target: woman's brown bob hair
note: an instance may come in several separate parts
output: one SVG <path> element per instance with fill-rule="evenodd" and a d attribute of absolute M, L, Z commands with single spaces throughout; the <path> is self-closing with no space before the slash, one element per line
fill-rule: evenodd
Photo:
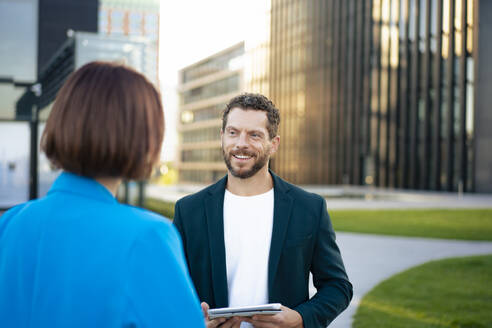
<path fill-rule="evenodd" d="M 72 74 L 58 93 L 44 131 L 41 141 L 42 149 L 53 164 L 57 167 L 79 175 L 96 178 L 101 177 L 120 177 L 128 179 L 144 179 L 150 176 L 153 166 L 159 159 L 164 132 L 164 116 L 159 92 L 143 75 L 132 69 L 119 64 L 100 62 L 93 62 L 83 66 Z"/>

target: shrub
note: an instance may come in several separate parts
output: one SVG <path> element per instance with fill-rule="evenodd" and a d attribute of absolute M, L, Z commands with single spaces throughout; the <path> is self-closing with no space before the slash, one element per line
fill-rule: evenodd
<path fill-rule="evenodd" d="M 146 198 L 144 203 L 144 207 L 149 210 L 155 212 L 164 216 L 172 220 L 174 217 L 174 209 L 175 203 L 152 198 Z"/>

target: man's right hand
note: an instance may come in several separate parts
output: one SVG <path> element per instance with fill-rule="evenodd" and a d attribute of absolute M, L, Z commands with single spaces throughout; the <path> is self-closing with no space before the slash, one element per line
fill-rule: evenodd
<path fill-rule="evenodd" d="M 224 328 L 240 328 L 241 322 L 241 321 L 243 321 L 238 318 L 234 317 L 226 319 L 227 318 L 218 318 L 210 320 L 208 314 L 209 306 L 206 302 L 202 302 L 201 305 L 202 310 L 204 315 L 206 326 L 206 328 L 213 328 L 217 327 Z"/>

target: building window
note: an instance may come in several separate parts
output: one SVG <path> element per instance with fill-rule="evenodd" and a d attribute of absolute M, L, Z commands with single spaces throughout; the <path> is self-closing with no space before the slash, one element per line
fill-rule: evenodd
<path fill-rule="evenodd" d="M 222 150 L 219 148 L 214 148 L 212 149 L 203 149 L 183 150 L 181 153 L 181 158 L 182 162 L 222 162 L 223 158 L 222 154 Z"/>
<path fill-rule="evenodd" d="M 100 33 L 104 33 L 105 34 L 109 33 L 108 27 L 109 29 L 109 24 L 108 15 L 109 13 L 107 9 L 100 9 L 99 13 L 98 22 L 98 29 Z"/>
<path fill-rule="evenodd" d="M 211 127 L 213 128 L 198 129 L 196 130 L 186 131 L 182 133 L 182 141 L 184 144 L 189 143 L 206 142 L 211 141 L 215 141 L 220 140 L 220 128 L 218 127 Z"/>
<path fill-rule="evenodd" d="M 113 10 L 111 13 L 111 18 L 110 33 L 113 34 L 123 34 L 124 32 L 124 13 L 121 11 L 117 10 Z"/>
<path fill-rule="evenodd" d="M 150 13 L 145 15 L 145 19 L 144 24 L 145 34 L 150 40 L 154 41 L 158 39 L 158 16 L 159 15 Z"/>
<path fill-rule="evenodd" d="M 234 70 L 242 66 L 242 60 L 241 58 L 244 53 L 244 49 L 241 47 L 233 50 L 215 58 L 207 60 L 191 68 L 189 68 L 182 73 L 183 77 L 182 79 L 184 83 L 209 75 L 226 70 Z"/>
<path fill-rule="evenodd" d="M 137 12 L 133 12 L 129 14 L 129 34 L 132 35 L 143 35 L 143 17 L 142 13 Z"/>
<path fill-rule="evenodd" d="M 197 122 L 210 120 L 217 119 L 221 118 L 223 110 L 225 109 L 225 103 L 214 105 L 192 111 L 186 111 L 181 114 L 181 124 L 188 124 Z"/>
<path fill-rule="evenodd" d="M 212 183 L 217 181 L 225 175 L 227 171 L 212 170 L 214 171 L 192 170 L 181 170 L 180 173 L 180 181 L 199 183 Z"/>
<path fill-rule="evenodd" d="M 183 103 L 186 104 L 222 95 L 233 92 L 239 90 L 239 74 L 234 75 L 205 85 L 183 92 Z"/>

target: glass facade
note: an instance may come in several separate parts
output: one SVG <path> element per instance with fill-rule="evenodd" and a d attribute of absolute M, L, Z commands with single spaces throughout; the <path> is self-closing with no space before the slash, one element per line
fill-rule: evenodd
<path fill-rule="evenodd" d="M 30 152 L 29 148 L 30 132 L 30 127 L 28 122 L 24 122 L 4 121 L 0 120 L 0 141 L 11 140 L 8 142 L 0 142 L 0 208 L 8 208 L 14 205 L 27 201 L 29 198 L 29 172 Z"/>
<path fill-rule="evenodd" d="M 100 34 L 105 35 L 127 37 L 142 37 L 149 41 L 146 51 L 145 68 L 145 72 L 153 72 L 145 75 L 155 84 L 158 85 L 158 53 L 159 31 L 159 0 L 100 0 L 99 5 L 98 26 Z"/>
<path fill-rule="evenodd" d="M 241 59 L 244 52 L 244 46 L 242 47 L 236 47 L 224 53 L 204 60 L 182 71 L 181 80 L 182 83 L 187 83 L 210 75 L 216 73 L 227 71 L 235 68 L 235 64 Z"/>
<path fill-rule="evenodd" d="M 192 89 L 186 91 L 182 93 L 182 98 L 183 104 L 188 104 L 192 102 L 195 102 L 213 97 L 219 96 L 233 92 L 239 89 L 240 78 L 239 73 L 234 73 L 231 76 L 203 85 L 198 86 Z"/>
<path fill-rule="evenodd" d="M 191 182 L 196 183 L 202 183 L 207 184 L 211 181 L 217 181 L 225 175 L 225 171 L 221 170 L 180 170 L 180 177 L 181 181 Z"/>
<path fill-rule="evenodd" d="M 43 195 L 51 183 L 50 169 L 39 153 L 39 134 L 43 125 L 39 121 L 47 111 L 41 111 L 47 97 L 54 96 L 51 91 L 63 82 L 66 72 L 74 68 L 66 61 L 62 60 L 55 63 L 51 61 L 66 41 L 67 37 L 67 29 L 90 31 L 97 31 L 97 14 L 98 2 L 90 0 L 81 5 L 79 1 L 0 0 L 0 63 L 0 211 L 22 202 Z M 43 81 L 47 67 L 59 65 L 49 84 L 39 88 Z"/>
<path fill-rule="evenodd" d="M 308 184 L 328 181 L 329 172 L 328 167 L 333 168 L 327 161 L 336 157 L 331 152 L 337 150 L 329 144 L 338 142 L 329 124 L 337 122 L 328 118 L 334 115 L 333 109 L 341 99 L 331 96 L 328 79 L 337 79 L 339 74 L 331 75 L 327 68 L 338 60 L 328 55 L 327 51 L 332 43 L 344 39 L 343 45 L 350 43 L 355 34 L 349 35 L 338 29 L 331 34 L 328 26 L 329 22 L 340 18 L 339 8 L 331 8 L 328 1 L 291 1 L 273 0 L 271 6 L 271 29 L 269 61 L 269 95 L 280 110 L 281 118 L 280 130 L 281 144 L 279 151 L 273 159 L 271 165 L 274 170 L 291 182 Z M 350 82 L 349 76 L 343 75 L 344 80 L 339 85 Z M 344 61 L 348 58 L 337 57 Z M 336 128 L 343 128 L 340 124 Z"/>
<path fill-rule="evenodd" d="M 145 34 L 142 32 L 144 32 L 142 28 L 143 22 L 143 14 L 140 12 L 132 12 L 128 14 L 129 25 L 128 23 L 129 32 L 129 35 L 134 35 L 136 36 Z"/>
<path fill-rule="evenodd" d="M 129 66 L 146 75 L 151 81 L 156 82 L 152 78 L 154 74 L 154 70 L 148 70 L 148 63 L 153 59 L 152 46 L 149 41 L 138 37 L 111 36 L 92 33 L 76 32 L 75 35 L 76 62 L 75 64 L 77 68 L 87 63 L 95 60 L 118 61 L 123 61 Z"/>
<path fill-rule="evenodd" d="M 198 129 L 187 131 L 182 132 L 182 143 L 185 144 L 202 142 L 213 141 L 220 141 L 220 128 L 214 127 L 208 128 Z"/>
<path fill-rule="evenodd" d="M 272 162 L 272 168 L 291 182 L 304 184 L 351 184 L 401 188 L 458 191 L 473 191 L 474 97 L 474 8 L 479 0 L 297 0 L 271 0 L 271 22 L 269 96 L 274 100 L 281 112 L 282 121 L 280 131 L 282 146 Z"/>
<path fill-rule="evenodd" d="M 110 29 L 110 34 L 117 34 L 115 35 L 123 34 L 125 29 L 124 22 L 125 24 L 125 19 L 124 21 L 125 16 L 126 16 L 124 12 L 120 10 L 112 10 L 110 13 L 110 24 L 111 22 Z"/>
<path fill-rule="evenodd" d="M 38 70 L 36 57 L 38 45 L 38 14 L 39 8 L 38 1 L 34 0 L 22 0 L 18 1 L 0 1 L 0 41 L 0 74 L 0 80 L 8 78 L 15 80 L 17 82 L 25 82 L 30 83 L 36 80 Z M 4 109 L 0 107 L 0 112 Z M 2 83 L 0 81 L 0 88 Z"/>
<path fill-rule="evenodd" d="M 179 156 L 177 166 L 179 174 L 179 181 L 183 183 L 211 183 L 225 175 L 226 169 L 222 155 L 220 139 L 221 115 L 227 101 L 242 91 L 244 82 L 243 67 L 244 41 L 185 68 L 180 71 L 180 114 L 179 137 Z"/>
<path fill-rule="evenodd" d="M 213 148 L 211 149 L 201 149 L 183 150 L 181 154 L 183 158 L 181 158 L 183 162 L 221 162 L 223 159 L 222 152 L 220 148 Z"/>
<path fill-rule="evenodd" d="M 225 107 L 226 103 L 217 104 L 197 109 L 193 111 L 183 111 L 181 114 L 181 123 L 185 125 L 190 124 L 197 122 L 210 120 L 220 118 Z"/>

